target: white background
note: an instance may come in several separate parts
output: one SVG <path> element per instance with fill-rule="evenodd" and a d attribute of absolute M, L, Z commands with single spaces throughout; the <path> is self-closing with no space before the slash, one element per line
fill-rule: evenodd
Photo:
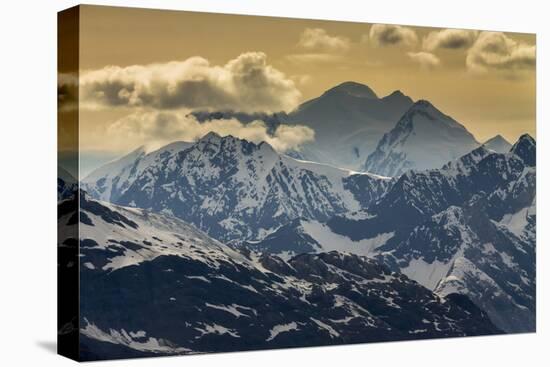
<path fill-rule="evenodd" d="M 71 1 L 49 0 L 36 1 L 13 0 L 2 2 L 0 25 L 0 194 L 0 366 L 62 366 L 74 363 L 55 354 L 56 316 L 56 12 L 78 3 Z M 95 1 L 96 4 L 133 6 L 217 12 L 388 23 L 530 32 L 537 33 L 538 122 L 537 127 L 538 157 L 538 297 L 537 334 L 393 343 L 180 357 L 175 357 L 98 363 L 107 366 L 133 365 L 138 366 L 266 366 L 334 365 L 350 364 L 400 366 L 539 366 L 548 363 L 549 330 L 548 303 L 549 232 L 548 221 L 548 169 L 544 160 L 548 156 L 549 84 L 547 68 L 550 64 L 548 49 L 550 36 L 545 1 L 479 1 L 459 0 L 451 1 L 351 0 L 317 1 L 173 0 L 154 1 L 121 0 L 117 1 Z"/>

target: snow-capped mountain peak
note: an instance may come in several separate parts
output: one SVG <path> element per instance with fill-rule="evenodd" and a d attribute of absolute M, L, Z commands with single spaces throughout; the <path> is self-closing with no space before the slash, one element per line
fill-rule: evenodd
<path fill-rule="evenodd" d="M 464 126 L 459 123 L 451 117 L 445 114 L 435 107 L 432 103 L 427 100 L 419 100 L 414 103 L 403 117 L 398 123 L 412 124 L 414 127 L 419 128 L 421 124 L 429 125 L 438 128 L 442 124 L 448 127 L 462 130 L 466 130 Z"/>
<path fill-rule="evenodd" d="M 408 170 L 413 169 L 420 170 L 438 168 L 446 163 L 467 153 L 479 145 L 471 133 L 467 131 L 465 127 L 449 116 L 440 111 L 427 100 L 419 100 L 413 104 L 397 123 L 394 128 L 383 136 L 374 152 L 370 154 L 364 166 L 364 170 L 386 176 L 398 176 Z"/>
<path fill-rule="evenodd" d="M 374 99 L 378 99 L 378 97 L 374 91 L 369 87 L 367 85 L 351 81 L 347 81 L 340 84 L 326 91 L 323 95 L 328 95 L 336 93 L 344 93 L 356 97 Z"/>
<path fill-rule="evenodd" d="M 181 141 L 177 141 L 147 153 L 145 146 L 141 146 L 128 154 L 116 160 L 112 161 L 93 171 L 82 180 L 83 188 L 89 192 L 93 197 L 107 201 L 111 201 L 127 189 L 127 183 L 134 180 L 148 167 L 157 163 L 168 156 L 174 156 L 181 152 L 190 148 L 194 144 L 187 142 Z"/>
<path fill-rule="evenodd" d="M 390 94 L 383 97 L 381 99 L 388 103 L 397 103 L 395 104 L 401 103 L 405 103 L 412 104 L 413 102 L 411 98 L 407 96 L 400 90 L 396 90 L 391 93 Z"/>
<path fill-rule="evenodd" d="M 209 132 L 195 143 L 194 147 L 203 153 L 212 154 L 216 154 L 222 151 L 224 155 L 231 154 L 237 154 L 243 156 L 250 156 L 258 153 L 262 157 L 266 157 L 278 155 L 274 148 L 268 143 L 264 141 L 257 143 L 252 142 L 230 135 L 222 136 L 214 132 Z"/>
<path fill-rule="evenodd" d="M 485 142 L 483 144 L 485 147 L 498 153 L 505 153 L 511 150 L 512 144 L 508 142 L 505 138 L 499 134 L 489 139 Z"/>
<path fill-rule="evenodd" d="M 211 131 L 196 141 L 199 145 L 201 143 L 206 144 L 218 144 L 222 141 L 222 136 L 217 133 L 213 131 Z M 231 135 L 228 135 L 224 137 L 226 141 L 228 141 L 236 139 L 236 138 Z"/>
<path fill-rule="evenodd" d="M 451 175 L 464 174 L 469 173 L 472 168 L 475 168 L 478 163 L 483 159 L 494 152 L 490 150 L 483 145 L 482 145 L 461 157 L 455 160 L 449 162 L 442 167 L 441 171 L 447 175 Z"/>
<path fill-rule="evenodd" d="M 404 112 L 410 107 L 413 102 L 411 98 L 397 92 L 385 97 L 379 98 L 373 90 L 366 85 L 354 82 L 345 82 L 328 90 L 319 96 L 303 103 L 294 111 L 288 115 L 285 122 L 305 125 L 315 130 L 315 141 L 305 144 L 299 153 L 305 159 L 350 169 L 359 170 L 367 157 L 376 147 L 377 142 L 395 123 Z"/>
<path fill-rule="evenodd" d="M 302 217 L 315 220 L 324 220 L 335 214 L 359 210 L 365 207 L 382 194 L 389 183 L 389 178 L 351 171 L 317 163 L 297 160 L 278 153 L 266 142 L 258 144 L 234 137 L 209 133 L 183 150 L 165 154 L 156 154 L 152 157 L 139 155 L 135 161 L 111 171 L 107 168 L 103 169 L 103 176 L 94 175 L 92 180 L 85 180 L 84 187 L 95 198 L 127 206 L 134 206 L 161 212 L 165 211 L 196 225 L 217 239 L 228 240 L 235 238 L 252 239 L 269 232 L 292 219 Z M 124 162 L 132 160 L 123 157 Z"/>

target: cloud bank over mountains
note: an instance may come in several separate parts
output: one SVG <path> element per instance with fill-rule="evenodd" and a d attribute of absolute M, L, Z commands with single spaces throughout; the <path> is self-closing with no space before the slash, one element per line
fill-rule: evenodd
<path fill-rule="evenodd" d="M 223 135 L 232 135 L 253 141 L 268 141 L 277 151 L 299 150 L 300 146 L 315 139 L 315 131 L 302 125 L 280 125 L 277 130 L 268 129 L 266 123 L 259 120 L 244 124 L 236 120 L 228 119 L 199 122 L 189 114 L 193 111 L 233 111 L 247 113 L 270 113 L 293 111 L 304 99 L 301 90 L 307 95 L 312 84 L 321 83 L 311 76 L 309 68 L 334 68 L 339 73 L 376 64 L 379 70 L 392 62 L 373 59 L 365 50 L 390 56 L 414 72 L 414 65 L 425 72 L 436 73 L 451 71 L 463 74 L 467 72 L 472 79 L 487 74 L 498 79 L 518 80 L 532 75 L 536 65 L 536 47 L 511 34 L 457 29 L 421 30 L 420 28 L 385 24 L 371 24 L 354 37 L 350 33 L 315 27 L 304 27 L 295 34 L 296 39 L 288 45 L 288 53 L 277 56 L 270 53 L 271 59 L 263 52 L 244 52 L 226 61 L 217 64 L 202 56 L 193 56 L 186 59 L 125 66 L 108 65 L 81 71 L 79 77 L 69 74 L 60 74 L 58 84 L 58 104 L 61 112 L 79 108 L 87 113 L 84 118 L 90 118 L 94 125 L 88 134 L 89 141 L 82 143 L 86 148 L 121 152 L 149 141 L 159 145 L 177 139 L 193 141 L 210 130 Z M 110 140 L 119 142 L 118 149 L 110 142 L 103 142 L 100 135 L 110 133 Z M 303 69 L 293 70 L 299 64 Z"/>
<path fill-rule="evenodd" d="M 314 140 L 314 132 L 311 128 L 300 125 L 280 125 L 271 133 L 264 121 L 258 120 L 245 124 L 234 118 L 228 119 L 216 119 L 203 122 L 199 122 L 194 116 L 184 112 L 158 111 L 151 111 L 143 112 L 139 111 L 123 117 L 110 125 L 107 132 L 112 139 L 113 146 L 125 146 L 128 151 L 139 145 L 145 145 L 149 151 L 177 140 L 193 142 L 210 132 L 214 132 L 221 136 L 229 135 L 257 143 L 264 141 L 268 143 L 276 150 L 283 153 L 289 150 L 299 150 L 301 145 Z"/>
<path fill-rule="evenodd" d="M 180 61 L 121 67 L 117 66 L 107 66 L 101 69 L 83 72 L 80 79 L 80 95 L 83 105 L 92 108 L 125 106 L 134 107 L 148 107 L 161 110 L 182 108 L 216 110 L 237 110 L 245 112 L 274 112 L 292 109 L 300 102 L 301 94 L 294 82 L 282 72 L 267 63 L 267 55 L 262 52 L 246 52 L 229 61 L 223 66 L 212 65 L 208 60 L 202 57 L 193 57 Z"/>

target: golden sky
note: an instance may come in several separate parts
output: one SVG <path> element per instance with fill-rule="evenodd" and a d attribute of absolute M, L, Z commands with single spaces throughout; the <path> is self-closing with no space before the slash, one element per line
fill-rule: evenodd
<path fill-rule="evenodd" d="M 148 118 L 170 126 L 173 113 L 205 108 L 208 101 L 213 101 L 210 109 L 288 110 L 338 84 L 350 80 L 368 85 L 381 97 L 398 89 L 415 100 L 426 99 L 467 127 L 480 142 L 500 133 L 512 143 L 525 131 L 535 137 L 535 35 L 372 24 L 263 17 L 89 6 L 82 6 L 80 21 L 80 130 L 81 150 L 126 152 L 150 134 L 160 133 Z M 140 124 L 140 134 L 128 133 L 127 125 L 133 123 Z M 187 80 L 184 88 L 175 82 L 179 77 Z"/>

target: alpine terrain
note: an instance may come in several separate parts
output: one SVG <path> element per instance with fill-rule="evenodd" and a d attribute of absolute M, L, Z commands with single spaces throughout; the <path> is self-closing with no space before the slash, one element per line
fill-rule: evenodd
<path fill-rule="evenodd" d="M 464 296 L 452 293 L 443 298 L 402 274 L 394 272 L 374 259 L 334 251 L 318 254 L 303 254 L 286 261 L 277 256 L 242 250 L 236 251 L 175 217 L 140 209 L 122 207 L 94 200 L 82 191 L 79 199 L 75 196 L 62 202 L 63 208 L 71 208 L 70 201 L 80 200 L 80 347 L 82 360 L 180 354 L 351 343 L 492 334 L 500 333 L 485 313 Z M 76 225 L 73 211 L 59 210 L 59 220 L 69 228 Z"/>
<path fill-rule="evenodd" d="M 364 170 L 386 176 L 399 176 L 409 170 L 421 170 L 439 168 L 444 164 L 465 154 L 479 145 L 471 133 L 466 130 L 463 125 L 443 113 L 426 100 L 421 100 L 414 103 L 391 130 L 384 135 L 373 152 L 369 155 L 364 165 Z"/>
<path fill-rule="evenodd" d="M 195 141 L 176 141 L 151 151 L 142 146 L 94 170 L 79 182 L 60 166 L 58 182 L 59 277 L 80 280 L 67 285 L 80 297 L 59 300 L 65 314 L 59 318 L 60 338 L 71 341 L 78 332 L 80 358 L 85 360 L 262 349 L 510 333 L 531 332 L 536 329 L 536 142 L 528 133 L 523 135 L 512 145 L 498 134 L 481 145 L 465 127 L 424 99 L 415 102 L 398 91 L 380 99 L 368 86 L 346 81 L 289 113 L 193 112 L 198 123 L 236 119 L 245 125 L 261 119 L 272 135 L 281 124 L 304 124 L 315 130 L 315 141 L 283 154 L 264 141 L 256 143 L 227 134 L 207 133 Z"/>
<path fill-rule="evenodd" d="M 214 238 L 225 241 L 236 239 L 257 239 L 296 218 L 326 220 L 334 215 L 363 209 L 380 196 L 389 185 L 390 179 L 366 173 L 355 172 L 326 165 L 294 159 L 278 153 L 267 143 L 256 144 L 230 136 L 222 137 L 214 133 L 209 133 L 195 143 L 174 143 L 148 154 L 141 148 L 120 159 L 94 171 L 83 182 L 83 187 L 92 197 L 123 205 L 149 209 L 171 214 L 197 226 Z"/>

